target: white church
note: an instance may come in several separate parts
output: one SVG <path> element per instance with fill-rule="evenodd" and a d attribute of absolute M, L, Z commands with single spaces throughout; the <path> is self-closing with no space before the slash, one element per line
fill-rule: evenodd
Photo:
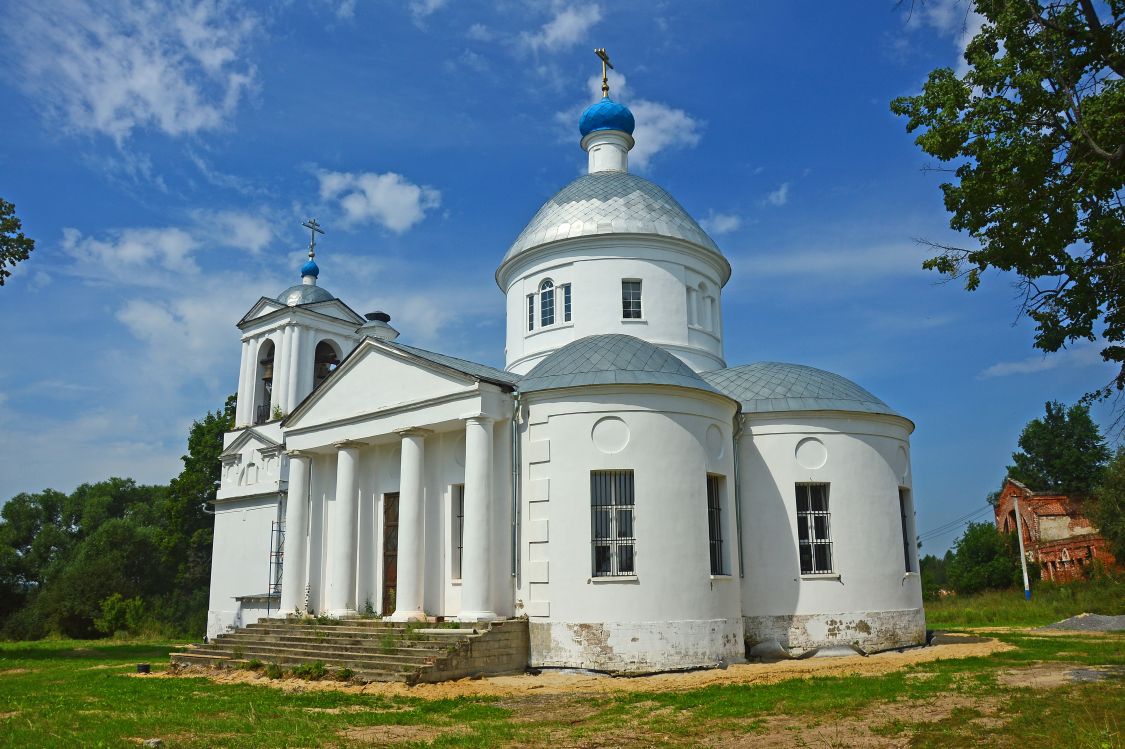
<path fill-rule="evenodd" d="M 841 646 L 867 652 L 924 644 L 925 626 L 915 538 L 910 452 L 912 422 L 845 377 L 804 365 L 765 362 L 729 367 L 724 357 L 722 290 L 732 271 L 720 248 L 666 190 L 627 171 L 635 117 L 602 86 L 604 97 L 584 111 L 578 124 L 589 170 L 545 202 L 501 258 L 494 278 L 507 300 L 504 370 L 402 344 L 386 313 L 359 314 L 320 284 L 313 242 L 299 284 L 257 302 L 238 323 L 243 349 L 235 428 L 226 435 L 216 513 L 208 633 L 211 637 L 268 616 L 375 614 L 393 621 L 445 619 L 480 621 L 527 617 L 531 665 L 636 672 L 711 666 L 770 651 L 796 655 Z"/>

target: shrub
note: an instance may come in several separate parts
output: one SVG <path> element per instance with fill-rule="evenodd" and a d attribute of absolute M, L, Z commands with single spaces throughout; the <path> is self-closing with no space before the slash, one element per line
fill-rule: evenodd
<path fill-rule="evenodd" d="M 296 677 L 308 680 L 318 680 L 324 678 L 327 674 L 327 669 L 324 663 L 320 661 L 316 661 L 311 663 L 297 665 L 291 669 L 291 674 Z"/>
<path fill-rule="evenodd" d="M 283 669 L 276 663 L 271 662 L 265 666 L 265 675 L 271 679 L 279 679 L 283 677 Z"/>
<path fill-rule="evenodd" d="M 125 598 L 119 593 L 113 593 L 102 601 L 100 606 L 101 616 L 95 619 L 95 627 L 101 632 L 112 635 L 119 632 L 131 635 L 138 634 L 146 624 L 146 615 L 144 603 L 140 597 Z"/>
<path fill-rule="evenodd" d="M 1014 533 L 1000 534 L 992 523 L 970 523 L 962 536 L 956 543 L 954 555 L 948 566 L 949 582 L 960 595 L 986 590 L 1001 590 L 1020 585 L 1021 577 L 1017 538 Z"/>
<path fill-rule="evenodd" d="M 337 671 L 336 677 L 341 681 L 349 681 L 355 676 L 355 672 L 351 668 L 343 667 Z"/>
<path fill-rule="evenodd" d="M 247 661 L 244 665 L 245 670 L 256 671 L 261 670 L 264 666 L 263 662 L 258 659 L 254 658 Z"/>

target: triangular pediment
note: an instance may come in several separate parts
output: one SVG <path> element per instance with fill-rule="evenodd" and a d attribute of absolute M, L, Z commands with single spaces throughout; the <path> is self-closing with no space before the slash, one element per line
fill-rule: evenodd
<path fill-rule="evenodd" d="M 413 356 L 375 339 L 367 338 L 349 355 L 324 383 L 310 394 L 282 423 L 283 428 L 302 428 L 335 422 L 396 407 L 425 403 L 447 395 L 469 392 L 477 387 L 479 379 L 450 367 Z"/>
<path fill-rule="evenodd" d="M 220 453 L 220 458 L 232 457 L 243 453 L 246 447 L 252 443 L 256 443 L 251 446 L 256 449 L 275 449 L 281 446 L 279 443 L 269 438 L 252 428 L 247 428 Z"/>
<path fill-rule="evenodd" d="M 240 327 L 252 320 L 262 317 L 285 307 L 274 299 L 266 297 L 261 297 L 242 318 L 237 325 Z"/>

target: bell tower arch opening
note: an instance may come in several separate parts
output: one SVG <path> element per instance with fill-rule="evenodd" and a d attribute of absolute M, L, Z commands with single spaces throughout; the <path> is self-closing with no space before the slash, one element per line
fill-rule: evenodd
<path fill-rule="evenodd" d="M 313 389 L 318 388 L 324 381 L 337 367 L 341 360 L 341 354 L 339 346 L 333 341 L 326 339 L 319 342 L 316 346 L 314 354 L 314 372 Z"/>
<path fill-rule="evenodd" d="M 273 388 L 275 346 L 272 340 L 267 340 L 260 347 L 258 351 L 255 383 L 253 420 L 255 425 L 264 423 L 270 420 L 271 414 L 270 410 Z"/>

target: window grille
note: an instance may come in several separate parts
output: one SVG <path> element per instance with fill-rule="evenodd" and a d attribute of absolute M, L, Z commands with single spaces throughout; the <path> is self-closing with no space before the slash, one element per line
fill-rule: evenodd
<path fill-rule="evenodd" d="M 563 297 L 563 322 L 571 322 L 572 318 L 571 285 L 569 283 L 561 286 Z"/>
<path fill-rule="evenodd" d="M 708 475 L 706 480 L 710 558 L 711 575 L 727 575 L 724 561 L 722 527 L 722 477 L 712 475 Z"/>
<path fill-rule="evenodd" d="M 634 476 L 631 470 L 591 471 L 592 553 L 593 577 L 627 576 L 635 574 L 634 499 Z"/>
<path fill-rule="evenodd" d="M 554 324 L 555 311 L 554 298 L 554 286 L 552 281 L 548 279 L 542 282 L 539 287 L 540 299 L 540 321 L 541 327 L 549 326 Z"/>
<path fill-rule="evenodd" d="M 641 319 L 642 315 L 641 296 L 641 281 L 637 280 L 622 280 L 622 313 L 623 319 Z"/>
<path fill-rule="evenodd" d="M 454 533 L 453 542 L 454 547 L 452 575 L 453 579 L 461 579 L 462 575 L 463 549 L 464 517 L 465 487 L 462 483 L 452 486 L 452 500 L 453 520 L 452 529 Z"/>
<path fill-rule="evenodd" d="M 528 294 L 527 297 L 528 321 L 528 331 L 534 330 L 535 312 L 535 306 L 534 302 L 535 298 L 535 294 Z"/>
<path fill-rule="evenodd" d="M 900 487 L 899 492 L 900 515 L 905 567 L 905 571 L 909 573 L 914 571 L 913 556 L 911 549 L 911 536 L 910 531 L 911 525 L 910 521 L 911 517 L 909 491 Z"/>
<path fill-rule="evenodd" d="M 830 535 L 828 499 L 828 484 L 796 484 L 796 491 L 800 566 L 802 574 L 829 574 L 833 572 L 832 561 L 832 543 Z"/>

